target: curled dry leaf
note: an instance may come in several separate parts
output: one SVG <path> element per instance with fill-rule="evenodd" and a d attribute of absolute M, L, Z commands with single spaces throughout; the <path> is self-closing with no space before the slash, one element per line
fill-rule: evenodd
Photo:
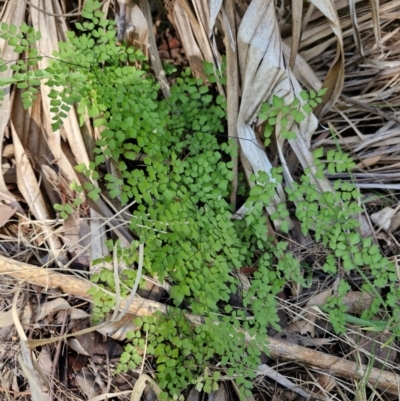
<path fill-rule="evenodd" d="M 287 66 L 283 56 L 284 47 L 282 43 L 273 3 L 266 0 L 253 0 L 249 6 L 240 25 L 238 33 L 238 51 L 240 70 L 243 84 L 242 95 L 237 124 L 240 146 L 254 173 L 265 172 L 270 176 L 272 165 L 264 150 L 260 145 L 251 125 L 257 117 L 259 108 L 264 101 L 271 102 L 274 95 L 283 98 L 286 103 L 291 103 L 293 99 L 300 97 L 301 87 Z M 313 156 L 310 150 L 310 138 L 317 125 L 317 119 L 312 115 L 308 115 L 299 125 L 292 122 L 290 129 L 296 134 L 296 139 L 289 141 L 290 145 L 304 168 L 309 167 L 315 172 Z M 285 180 L 290 185 L 293 181 L 282 150 L 285 140 L 282 136 L 280 128 L 277 124 L 276 129 L 279 156 L 283 167 Z M 271 206 L 267 208 L 269 213 L 274 213 L 274 205 L 284 201 L 284 194 L 280 185 Z M 314 180 L 322 191 L 330 191 L 331 187 L 327 179 Z"/>
<path fill-rule="evenodd" d="M 24 308 L 23 313 L 20 319 L 22 324 L 29 324 L 37 322 L 43 319 L 50 314 L 56 312 L 60 310 L 65 310 L 70 308 L 69 303 L 65 299 L 61 298 L 56 298 L 56 299 L 40 304 L 35 311 L 28 303 Z M 12 312 L 11 310 L 7 311 L 0 311 L 0 327 L 7 327 L 13 325 Z"/>
<path fill-rule="evenodd" d="M 322 85 L 323 88 L 327 88 L 327 91 L 323 98 L 323 102 L 315 109 L 316 114 L 320 117 L 326 114 L 336 102 L 340 95 L 341 94 L 344 82 L 344 56 L 343 37 L 339 17 L 335 7 L 335 4 L 333 0 L 309 0 L 322 14 L 327 20 L 330 28 L 334 35 L 336 42 L 336 53 L 331 66 Z M 318 38 L 314 38 L 315 41 Z"/>
<path fill-rule="evenodd" d="M 199 401 L 200 399 L 200 393 L 194 386 L 189 393 L 188 397 L 187 397 L 186 401 Z"/>
<path fill-rule="evenodd" d="M 140 400 L 148 382 L 156 394 L 158 395 L 161 393 L 161 389 L 158 385 L 151 377 L 146 374 L 142 374 L 139 378 L 135 384 L 134 388 L 131 395 L 130 401 L 138 401 Z"/>
<path fill-rule="evenodd" d="M 69 182 L 79 181 L 71 163 L 68 160 L 61 147 L 61 130 L 52 130 L 51 126 L 52 122 L 53 114 L 50 110 L 52 107 L 50 103 L 51 99 L 49 96 L 51 88 L 42 81 L 40 88 L 43 110 L 43 116 L 42 125 L 48 134 L 46 137 L 47 143 L 56 162 L 65 176 L 66 176 Z M 50 18 L 38 10 L 44 8 L 51 12 L 55 12 L 51 0 L 45 0 L 42 2 L 38 0 L 32 0 L 32 4 L 37 8 L 31 8 L 32 25 L 36 30 L 41 32 L 41 39 L 37 42 L 37 46 L 40 52 L 45 55 L 51 55 L 54 51 L 58 51 L 58 36 L 56 18 Z M 48 57 L 43 57 L 43 59 L 38 61 L 38 68 L 43 69 L 48 67 L 50 62 Z M 82 137 L 79 142 L 83 144 Z M 71 143 L 71 147 L 75 145 Z"/>

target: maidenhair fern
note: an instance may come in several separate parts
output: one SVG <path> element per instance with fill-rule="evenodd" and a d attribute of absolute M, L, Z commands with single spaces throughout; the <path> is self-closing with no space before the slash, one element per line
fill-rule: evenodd
<path fill-rule="evenodd" d="M 171 98 L 161 99 L 158 85 L 146 66 L 143 54 L 131 47 L 115 46 L 115 27 L 98 9 L 101 3 L 87 0 L 83 15 L 85 22 L 76 25 L 79 35 L 69 32 L 67 42 L 63 42 L 45 70 L 33 69 L 40 57 L 34 43 L 41 35 L 25 24 L 18 29 L 2 23 L 0 34 L 18 53 L 27 53 L 28 61 L 21 60 L 11 68 L 16 72 L 11 79 L 1 81 L 3 85 L 14 83 L 21 88 L 24 106 L 31 106 L 42 78 L 49 87 L 53 117 L 53 129 L 58 129 L 70 108 L 76 106 L 82 122 L 87 115 L 102 132 L 96 144 L 94 160 L 88 166 L 80 165 L 75 168 L 91 179 L 82 186 L 74 183 L 71 188 L 79 194 L 84 191 L 96 201 L 101 193 L 125 205 L 134 201 L 130 228 L 145 247 L 144 271 L 170 283 L 170 315 L 138 319 L 139 330 L 128 335 L 130 341 L 121 357 L 119 371 L 134 369 L 142 362 L 142 350 L 154 357 L 158 382 L 164 391 L 162 398 L 177 397 L 190 383 L 207 392 L 214 390 L 221 371 L 212 369 L 216 362 L 240 386 L 243 396 L 249 396 L 261 351 L 268 351 L 266 344 L 268 326 L 279 330 L 276 295 L 290 280 L 305 286 L 300 262 L 287 249 L 289 243 L 268 237 L 266 230 L 267 218 L 285 220 L 290 215 L 286 205 L 280 203 L 272 216 L 266 217 L 265 210 L 274 197 L 277 186 L 283 181 L 281 168 L 272 168 L 271 177 L 262 172 L 252 176 L 250 189 L 243 184 L 238 191 L 241 196 L 248 195 L 245 204 L 247 212 L 242 218 L 234 219 L 229 198 L 233 176 L 231 158 L 237 151 L 225 134 L 225 102 L 200 79 L 193 78 L 186 69 L 171 88 Z M 378 248 L 358 233 L 359 194 L 353 185 L 336 181 L 334 192 L 320 193 L 311 179 L 310 171 L 306 169 L 301 179 L 286 190 L 289 200 L 296 205 L 296 214 L 304 233 L 312 232 L 316 241 L 321 243 L 327 254 L 322 268 L 326 273 L 340 276 L 341 280 L 336 294 L 328 302 L 331 320 L 338 332 L 344 329 L 344 308 L 340 300 L 349 289 L 344 272 L 368 266 L 374 279 L 364 284 L 363 290 L 370 292 L 374 286 L 390 288 L 386 299 L 379 298 L 362 316 L 369 318 L 382 306 L 396 310 L 399 294 L 394 266 L 381 256 Z M 322 91 L 303 93 L 289 104 L 275 96 L 261 107 L 259 118 L 265 122 L 265 145 L 269 145 L 274 129 L 278 126 L 284 139 L 295 139 L 291 124 L 301 122 L 321 100 Z M 114 298 L 101 290 L 115 291 L 114 273 L 104 270 L 92 277 L 98 286 L 90 291 L 95 303 L 94 314 L 98 318 L 111 311 L 115 304 Z M 317 178 L 351 169 L 355 164 L 345 153 L 317 149 L 314 153 Z M 121 295 L 126 296 L 136 278 L 135 266 L 138 261 L 135 242 L 128 250 L 110 242 L 110 248 L 118 247 L 118 258 L 131 268 L 121 274 Z M 252 266 L 254 272 L 248 289 L 244 292 L 237 273 L 244 266 Z M 64 219 L 81 201 L 80 197 L 72 204 L 54 206 Z M 186 311 L 203 316 L 204 324 L 194 328 L 185 317 Z M 120 174 L 101 174 L 101 167 L 112 159 Z M 230 298 L 239 292 L 241 296 L 241 307 L 231 306 Z M 222 84 L 226 78 L 212 76 L 210 81 L 220 80 Z M 246 343 L 243 330 L 254 339 Z M 282 231 L 289 232 L 289 225 L 282 224 Z M 395 311 L 393 322 L 399 321 Z"/>

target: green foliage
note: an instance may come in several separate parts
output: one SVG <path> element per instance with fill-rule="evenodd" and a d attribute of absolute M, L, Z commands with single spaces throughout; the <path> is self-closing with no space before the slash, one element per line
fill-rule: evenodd
<path fill-rule="evenodd" d="M 43 78 L 43 72 L 39 70 L 33 70 L 32 67 L 36 65 L 38 61 L 42 59 L 36 46 L 36 42 L 41 37 L 40 32 L 36 32 L 24 22 L 18 29 L 15 25 L 2 22 L 0 26 L 0 37 L 8 42 L 6 43 L 13 47 L 15 52 L 19 54 L 25 53 L 28 60 L 18 60 L 9 67 L 14 73 L 12 78 L 7 80 L 2 80 L 0 84 L 2 86 L 12 83 L 16 83 L 17 87 L 23 90 L 21 96 L 24 107 L 28 108 L 31 104 L 33 99 L 38 92 L 37 88 L 40 84 L 40 79 Z M 0 72 L 7 71 L 7 61 L 0 59 Z M 4 97 L 4 91 L 0 90 L 0 102 Z"/>
<path fill-rule="evenodd" d="M 208 393 L 215 389 L 221 369 L 236 381 L 244 396 L 249 396 L 261 351 L 269 352 L 265 343 L 268 326 L 279 330 L 276 296 L 289 280 L 306 286 L 299 261 L 288 250 L 286 241 L 276 242 L 266 234 L 267 218 L 264 207 L 270 205 L 283 176 L 282 168 L 275 168 L 268 174 L 262 172 L 251 177 L 250 187 L 239 187 L 239 194 L 248 194 L 245 205 L 247 211 L 243 218 L 233 219 L 229 198 L 233 176 L 231 158 L 238 151 L 224 136 L 225 100 L 216 94 L 200 79 L 193 78 L 189 70 L 184 71 L 172 87 L 170 99 L 161 99 L 158 85 L 147 69 L 143 54 L 131 47 L 116 46 L 114 23 L 103 18 L 98 1 L 85 1 L 84 22 L 76 24 L 80 36 L 69 31 L 67 42 L 59 44 L 59 50 L 44 71 L 32 68 L 39 58 L 35 45 L 39 34 L 26 25 L 17 28 L 2 23 L 0 35 L 19 52 L 27 52 L 29 59 L 12 67 L 15 72 L 12 78 L 0 81 L 4 85 L 15 83 L 24 90 L 24 107 L 30 107 L 42 78 L 49 87 L 53 117 L 52 129 L 58 129 L 72 106 L 76 106 L 82 124 L 86 114 L 102 132 L 94 150 L 95 158 L 89 166 L 79 165 L 75 168 L 89 179 L 84 185 L 73 184 L 71 188 L 79 195 L 84 191 L 96 202 L 103 190 L 95 182 L 102 181 L 104 193 L 124 205 L 134 202 L 130 227 L 140 242 L 145 244 L 144 273 L 170 283 L 171 305 L 168 316 L 156 316 L 139 319 L 137 331 L 128 335 L 130 341 L 121 357 L 119 371 L 134 369 L 141 363 L 143 351 L 154 358 L 163 398 L 176 397 L 190 384 Z M 312 232 L 316 241 L 321 243 L 327 253 L 323 267 L 324 272 L 342 276 L 337 292 L 328 302 L 330 318 L 337 332 L 344 330 L 346 319 L 341 300 L 349 288 L 344 272 L 368 266 L 374 280 L 365 282 L 363 290 L 371 292 L 375 288 L 390 288 L 386 300 L 379 298 L 361 317 L 367 319 L 383 306 L 394 310 L 392 322 L 399 322 L 397 303 L 399 296 L 394 265 L 381 256 L 378 247 L 358 234 L 359 193 L 351 183 L 335 181 L 335 192 L 320 192 L 313 177 L 351 170 L 355 163 L 345 153 L 319 149 L 314 152 L 315 170 L 306 169 L 301 179 L 286 190 L 289 200 L 296 205 L 296 214 L 304 233 Z M 294 124 L 301 124 L 321 99 L 326 90 L 303 92 L 289 104 L 275 95 L 270 103 L 262 105 L 259 116 L 265 123 L 265 145 L 269 144 L 272 133 L 278 128 L 285 139 L 295 139 Z M 103 269 L 91 279 L 96 285 L 89 291 L 95 303 L 94 317 L 99 320 L 114 308 L 116 287 L 113 272 Z M 127 297 L 136 279 L 135 265 L 139 264 L 136 241 L 127 249 L 110 242 L 110 249 L 117 247 L 117 259 L 130 267 L 119 274 L 121 297 Z M 237 269 L 250 265 L 256 270 L 246 291 L 242 291 Z M 281 203 L 269 218 L 282 221 L 281 231 L 289 232 L 287 206 Z M 204 66 L 210 82 L 225 83 L 224 64 L 218 73 L 209 65 Z M 186 311 L 203 317 L 205 323 L 194 328 L 185 317 Z M 112 159 L 119 174 L 99 175 L 105 162 Z M 241 291 L 243 308 L 230 306 L 230 297 Z M 73 211 L 71 205 L 54 205 L 64 219 Z M 252 339 L 246 342 L 243 330 L 248 332 Z M 220 370 L 212 369 L 218 360 Z"/>
<path fill-rule="evenodd" d="M 178 396 L 183 388 L 187 387 L 188 383 L 195 384 L 197 389 L 210 392 L 215 389 L 216 383 L 220 375 L 219 371 L 211 372 L 208 367 L 215 360 L 222 360 L 223 365 L 229 365 L 228 374 L 234 377 L 240 372 L 246 374 L 237 377 L 238 384 L 243 384 L 243 377 L 254 377 L 254 372 L 243 364 L 243 356 L 245 351 L 249 354 L 245 362 L 252 361 L 251 365 L 257 364 L 260 353 L 259 348 L 250 346 L 246 351 L 243 346 L 245 342 L 243 333 L 239 333 L 230 325 L 220 321 L 216 318 L 206 318 L 204 325 L 193 327 L 188 321 L 182 311 L 172 310 L 168 317 L 160 315 L 138 319 L 135 322 L 142 331 L 146 333 L 144 341 L 140 331 L 129 334 L 132 346 L 127 346 L 121 358 L 118 371 L 126 371 L 137 368 L 142 362 L 140 355 L 145 351 L 156 358 L 158 370 L 158 385 L 167 391 L 170 396 Z M 163 393 L 163 398 L 167 399 L 167 393 Z"/>
<path fill-rule="evenodd" d="M 59 204 L 55 204 L 54 207 L 54 209 L 60 212 L 60 216 L 62 219 L 66 219 L 73 213 L 73 209 L 71 205 L 69 204 L 63 204 L 65 205 Z"/>
<path fill-rule="evenodd" d="M 326 92 L 326 88 L 318 90 L 318 94 L 314 91 L 309 92 L 303 91 L 300 94 L 301 100 L 295 97 L 290 104 L 285 104 L 285 100 L 273 94 L 272 103 L 264 103 L 261 107 L 259 114 L 259 119 L 262 121 L 266 121 L 264 132 L 264 143 L 267 147 L 270 143 L 270 138 L 276 126 L 280 126 L 282 138 L 289 140 L 297 138 L 295 132 L 289 130 L 294 123 L 299 124 L 305 120 L 307 114 L 312 114 L 312 109 L 322 102 L 322 97 Z"/>

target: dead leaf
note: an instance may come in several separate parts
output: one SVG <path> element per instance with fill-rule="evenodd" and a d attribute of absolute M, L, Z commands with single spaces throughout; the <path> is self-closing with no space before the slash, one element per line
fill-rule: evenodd
<path fill-rule="evenodd" d="M 377 155 L 375 156 L 369 157 L 361 160 L 357 165 L 357 168 L 360 169 L 364 169 L 370 167 L 374 165 L 382 159 L 383 155 Z"/>
<path fill-rule="evenodd" d="M 78 211 L 74 211 L 67 217 L 69 218 L 63 220 L 63 240 L 72 258 L 74 258 L 74 262 L 79 263 L 85 266 L 89 265 L 92 258 L 90 254 L 90 249 L 91 245 L 89 241 L 90 237 L 88 234 L 89 230 L 89 223 L 80 218 Z"/>
<path fill-rule="evenodd" d="M 211 392 L 209 395 L 209 401 L 227 401 L 229 400 L 229 396 L 226 390 L 225 384 L 221 383 L 216 391 Z"/>
<path fill-rule="evenodd" d="M 3 5 L 1 20 L 5 23 L 20 26 L 24 20 L 25 15 L 26 3 L 24 2 L 8 2 Z M 2 157 L 3 154 L 2 147 L 4 143 L 4 135 L 6 131 L 6 127 L 9 122 L 11 111 L 11 107 L 10 86 L 5 89 L 4 98 L 0 105 L 0 165 L 3 165 Z M 9 67 L 11 67 L 17 62 L 19 55 L 14 51 L 14 47 L 9 46 L 4 39 L 0 38 L 0 58 L 3 60 L 7 60 Z M 5 182 L 2 174 L 0 174 L 0 199 L 7 200 L 9 201 L 12 207 L 16 207 L 20 213 L 25 214 L 21 206 L 14 196 L 9 190 Z M 11 68 L 7 68 L 6 70 L 0 72 L 0 78 L 12 77 L 13 71 Z"/>
<path fill-rule="evenodd" d="M 146 374 L 142 374 L 138 379 L 136 383 L 132 392 L 130 401 L 139 401 L 141 398 L 144 391 L 146 387 L 146 382 L 150 382 L 149 383 L 157 395 L 161 394 L 161 389 L 158 385 L 151 377 Z"/>
<path fill-rule="evenodd" d="M 347 313 L 354 314 L 360 314 L 364 311 L 368 309 L 371 305 L 374 299 L 374 296 L 365 292 L 355 291 L 349 291 L 343 299 L 343 304 L 347 306 Z"/>
<path fill-rule="evenodd" d="M 70 308 L 69 303 L 65 299 L 61 298 L 56 298 L 56 299 L 42 303 L 34 311 L 30 305 L 26 305 L 24 308 L 23 314 L 21 317 L 21 324 L 28 324 L 40 321 L 50 314 L 56 312 L 60 310 L 65 310 Z M 11 310 L 7 311 L 0 311 L 0 327 L 5 327 L 9 326 L 13 324 L 12 317 L 12 311 Z M 18 310 L 19 313 L 19 307 Z"/>
<path fill-rule="evenodd" d="M 200 399 L 200 392 L 195 389 L 197 388 L 193 387 L 189 393 L 188 397 L 187 397 L 186 401 L 199 401 Z"/>
<path fill-rule="evenodd" d="M 9 206 L 8 205 L 0 204 L 0 227 L 1 227 L 7 223 L 12 216 L 16 213 L 17 209 Z"/>
<path fill-rule="evenodd" d="M 316 376 L 318 384 L 327 392 L 330 392 L 336 386 L 336 382 L 335 378 L 329 375 L 318 373 Z"/>
<path fill-rule="evenodd" d="M 386 207 L 376 213 L 375 213 L 370 216 L 372 221 L 379 227 L 384 230 L 389 232 L 396 230 L 400 225 L 400 218 L 399 213 L 396 213 L 396 210 L 390 207 Z"/>
<path fill-rule="evenodd" d="M 318 317 L 318 316 L 315 310 L 314 311 L 312 307 L 324 305 L 328 297 L 332 295 L 332 289 L 330 289 L 317 294 L 310 299 L 306 304 L 305 311 L 302 316 L 295 319 L 285 328 L 285 331 L 294 333 L 298 333 L 305 334 L 309 333 L 311 337 L 315 337 L 315 323 Z"/>
<path fill-rule="evenodd" d="M 99 385 L 95 382 L 95 377 L 88 368 L 84 367 L 75 375 L 75 380 L 77 384 L 81 390 L 86 396 L 89 399 L 101 393 L 101 389 Z"/>
<path fill-rule="evenodd" d="M 140 8 L 135 4 L 131 3 L 126 5 L 125 24 L 125 36 L 124 40 L 137 49 L 141 50 L 147 57 L 148 54 L 148 46 L 147 48 L 149 33 L 149 28 L 146 19 L 143 14 Z"/>

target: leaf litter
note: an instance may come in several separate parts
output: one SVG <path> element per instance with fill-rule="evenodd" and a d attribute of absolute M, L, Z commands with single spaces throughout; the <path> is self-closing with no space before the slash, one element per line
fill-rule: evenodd
<path fill-rule="evenodd" d="M 324 86 L 329 88 L 316 115 L 295 126 L 296 140 L 286 141 L 278 136 L 276 157 L 284 168 L 287 186 L 295 179 L 296 166 L 313 167 L 312 150 L 322 146 L 326 149 L 341 148 L 351 154 L 358 164 L 352 174 L 331 174 L 326 180 L 314 179 L 322 189 L 330 191 L 336 178 L 354 181 L 359 188 L 368 190 L 363 201 L 367 232 L 385 240 L 382 244 L 383 250 L 396 261 L 399 247 L 397 191 L 400 187 L 398 168 L 399 134 L 396 108 L 399 103 L 398 59 L 400 34 L 397 24 L 399 9 L 397 1 L 369 1 L 371 3 L 319 0 L 303 6 L 281 7 L 278 13 L 272 3 L 262 0 L 242 2 L 233 18 L 227 2 L 210 1 L 210 7 L 203 1 L 169 1 L 168 15 L 182 45 L 182 51 L 196 76 L 203 76 L 202 61 L 207 60 L 220 69 L 221 59 L 217 44 L 218 35 L 225 35 L 225 46 L 237 60 L 237 68 L 230 71 L 242 85 L 218 89 L 227 93 L 229 107 L 236 104 L 237 116 L 231 121 L 229 131 L 241 145 L 240 163 L 250 172 L 269 171 L 275 160 L 258 146 L 259 140 L 254 125 L 261 102 L 271 100 L 275 93 L 288 101 L 298 96 L 301 87 L 317 90 Z M 53 377 L 52 342 L 35 353 L 39 368 L 35 367 L 27 346 L 25 330 L 38 340 L 46 334 L 56 338 L 58 331 L 48 331 L 53 321 L 61 324 L 67 312 L 67 331 L 72 330 L 74 322 L 87 322 L 87 283 L 80 275 L 69 279 L 46 273 L 41 266 L 58 264 L 61 269 L 72 257 L 85 266 L 92 257 L 106 256 L 104 224 L 100 223 L 106 219 L 111 227 L 115 212 L 112 206 L 100 201 L 97 206 L 85 199 L 84 209 L 64 223 L 62 232 L 57 227 L 60 223 L 47 199 L 74 200 L 68 185 L 77 178 L 73 165 L 90 161 L 85 141 L 95 130 L 89 125 L 80 128 L 74 110 L 70 112 L 63 127 L 53 133 L 50 128 L 51 118 L 44 85 L 38 99 L 28 111 L 23 110 L 16 90 L 6 96 L 1 106 L 0 128 L 2 171 L 0 182 L 0 235 L 2 250 L 3 291 L 1 296 L 0 335 L 4 341 L 0 346 L 1 390 L 10 395 L 19 394 L 19 399 L 48 399 L 48 388 L 38 375 L 38 369 L 56 383 L 57 399 L 79 399 L 76 394 L 93 400 L 127 390 L 121 397 L 141 397 L 146 376 L 119 377 L 110 384 L 109 362 L 103 359 L 107 370 L 101 369 L 92 352 L 81 351 L 89 360 L 76 372 L 71 382 L 60 376 Z M 271 340 L 271 355 L 289 361 L 289 365 L 268 367 L 274 373 L 263 379 L 259 394 L 273 393 L 279 378 L 283 378 L 281 386 L 289 390 L 295 381 L 303 396 L 311 394 L 318 399 L 325 399 L 335 390 L 338 397 L 349 389 L 350 383 L 337 378 L 349 378 L 350 365 L 335 359 L 336 367 L 329 376 L 320 373 L 316 357 L 352 354 L 348 358 L 367 365 L 372 356 L 374 368 L 396 367 L 397 350 L 389 343 L 390 333 L 374 334 L 366 326 L 349 336 L 344 354 L 338 349 L 341 341 L 332 340 L 324 313 L 318 308 L 332 291 L 329 283 L 315 283 L 313 296 L 300 290 L 283 309 L 287 322 L 281 327 L 286 335 L 300 334 L 303 345 L 287 343 L 285 353 L 278 350 L 286 344 L 282 338 Z M 64 19 L 50 16 L 64 13 L 63 5 L 56 2 L 32 0 L 28 2 L 9 2 L 2 5 L 2 20 L 20 26 L 28 9 L 34 26 L 43 33 L 39 48 L 48 56 L 66 36 L 67 25 Z M 345 300 L 349 313 L 357 314 L 373 302 L 373 296 L 358 290 L 349 293 Z M 105 336 L 122 342 L 127 331 L 134 329 L 128 317 L 97 330 Z M 371 371 L 370 383 L 377 387 L 384 376 L 389 382 L 397 377 Z M 2 58 L 9 61 L 18 58 L 2 40 Z M 160 63 L 156 60 L 157 74 L 166 94 L 168 90 Z M 147 310 L 163 310 L 164 306 L 155 301 L 145 300 Z M 9 257 L 21 262 L 28 262 L 40 277 L 33 277 L 29 265 L 12 266 Z M 279 189 L 268 213 L 284 199 L 283 190 Z M 305 258 L 310 249 L 298 243 L 299 258 Z M 156 44 L 150 32 L 150 54 L 157 58 Z M 131 241 L 128 228 L 122 226 L 117 233 Z M 107 0 L 104 4 L 111 11 L 118 5 Z M 227 398 L 221 385 L 215 397 Z M 312 247 L 314 259 L 318 262 L 318 249 Z M 307 345 L 325 352 L 313 354 Z M 28 381 L 17 380 L 14 369 Z M 149 13 L 142 7 L 143 14 L 149 23 Z M 298 377 L 295 368 L 302 368 Z"/>

